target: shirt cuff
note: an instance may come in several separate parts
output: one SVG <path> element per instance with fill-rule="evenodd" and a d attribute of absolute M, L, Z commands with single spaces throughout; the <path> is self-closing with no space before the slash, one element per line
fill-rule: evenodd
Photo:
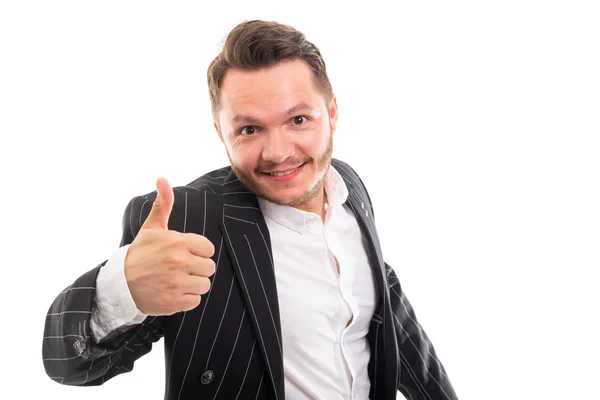
<path fill-rule="evenodd" d="M 95 302 L 95 306 L 92 311 L 92 315 L 90 326 L 94 339 L 98 342 L 104 338 L 110 333 L 143 322 L 147 315 L 143 313 L 137 308 L 129 290 L 126 280 L 124 269 L 125 260 L 130 244 L 122 247 L 109 258 L 104 266 L 100 268 L 96 281 Z"/>

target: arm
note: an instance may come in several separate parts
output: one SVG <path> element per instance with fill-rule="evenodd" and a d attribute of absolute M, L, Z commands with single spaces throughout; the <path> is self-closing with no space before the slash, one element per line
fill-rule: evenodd
<path fill-rule="evenodd" d="M 118 374 L 132 370 L 134 361 L 151 350 L 152 343 L 158 341 L 164 334 L 164 317 L 147 317 L 141 324 L 129 326 L 127 331 L 115 330 L 98 343 L 92 336 L 91 321 L 93 312 L 96 313 L 96 291 L 98 274 L 107 262 L 105 261 L 79 278 L 56 297 L 50 308 L 46 317 L 42 349 L 44 366 L 47 373 L 52 379 L 62 384 L 77 385 L 99 385 Z M 137 198 L 133 198 L 127 206 L 123 218 L 123 232 L 121 247 L 131 243 L 140 228 L 135 230 L 129 222 L 141 220 L 140 210 L 132 209 Z"/>
<path fill-rule="evenodd" d="M 390 266 L 386 263 L 386 272 L 392 310 L 394 317 L 398 346 L 398 361 L 401 372 L 397 384 L 398 389 L 407 399 L 440 400 L 456 400 L 457 396 L 443 366 L 437 356 L 432 344 L 422 327 L 417 320 L 415 313 L 410 303 L 402 290 L 398 277 Z"/>

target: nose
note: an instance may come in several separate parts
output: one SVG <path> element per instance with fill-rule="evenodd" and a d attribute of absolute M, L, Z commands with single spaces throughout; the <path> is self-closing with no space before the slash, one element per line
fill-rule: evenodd
<path fill-rule="evenodd" d="M 281 163 L 290 157 L 293 156 L 295 151 L 293 143 L 288 139 L 286 133 L 279 131 L 274 131 L 267 134 L 266 142 L 263 149 L 262 156 L 264 160 L 273 162 L 274 163 Z"/>

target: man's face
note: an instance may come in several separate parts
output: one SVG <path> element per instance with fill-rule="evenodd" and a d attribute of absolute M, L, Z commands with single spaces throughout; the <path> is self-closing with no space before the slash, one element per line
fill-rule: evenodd
<path fill-rule="evenodd" d="M 332 157 L 332 139 L 337 119 L 337 104 L 334 96 L 329 103 L 315 87 L 312 69 L 303 60 L 283 61 L 275 66 L 254 71 L 229 70 L 224 77 L 221 92 L 221 106 L 214 125 L 225 146 L 232 168 L 242 183 L 258 195 L 276 203 L 300 208 L 321 193 L 324 178 Z"/>

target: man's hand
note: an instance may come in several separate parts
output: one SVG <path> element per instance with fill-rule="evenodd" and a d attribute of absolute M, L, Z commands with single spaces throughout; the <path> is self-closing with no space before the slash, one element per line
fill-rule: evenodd
<path fill-rule="evenodd" d="M 201 295 L 207 293 L 210 288 L 210 277 L 215 271 L 215 264 L 210 257 L 214 254 L 214 245 L 204 236 L 191 233 L 183 233 L 168 230 L 168 222 L 174 201 L 174 192 L 167 179 L 159 178 L 156 182 L 158 195 L 148 216 L 128 250 L 125 262 L 125 274 L 127 283 L 134 301 L 139 310 L 148 315 L 170 315 L 177 312 L 190 310 L 200 305 Z"/>

